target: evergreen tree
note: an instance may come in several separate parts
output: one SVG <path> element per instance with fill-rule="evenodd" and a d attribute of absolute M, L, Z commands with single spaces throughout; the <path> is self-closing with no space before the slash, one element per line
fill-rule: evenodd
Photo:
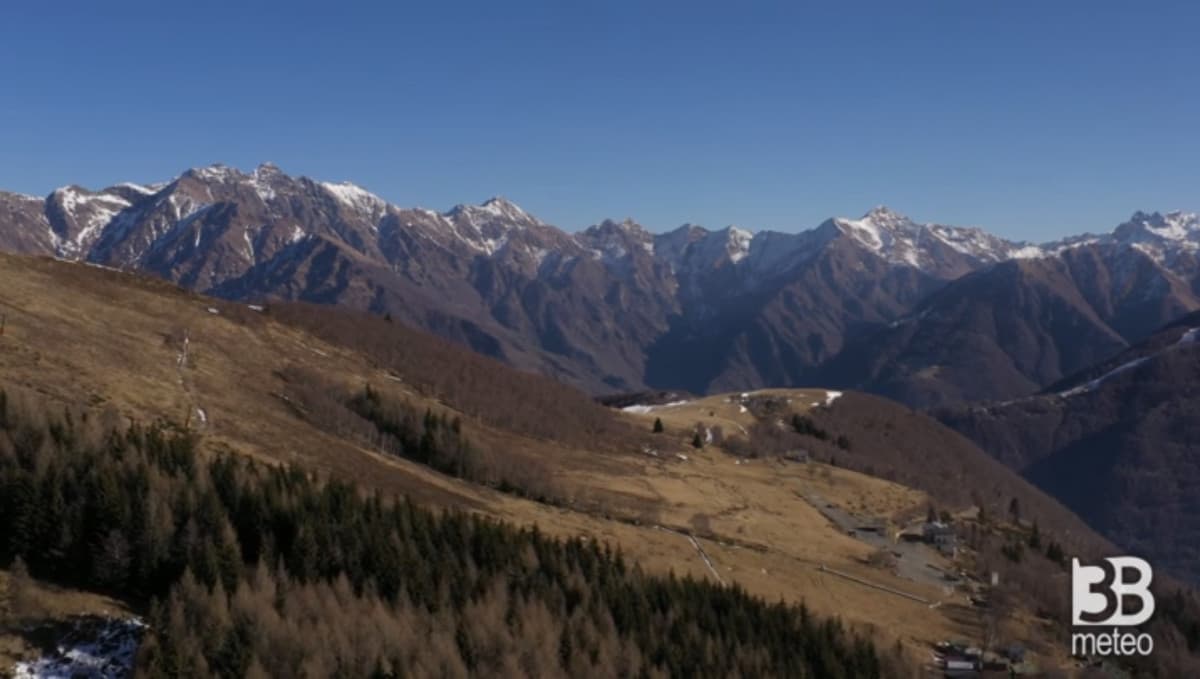
<path fill-rule="evenodd" d="M 301 469 L 268 466 L 230 455 L 200 458 L 194 437 L 165 426 L 135 426 L 91 440 L 66 416 L 45 424 L 15 421 L 10 409 L 0 425 L 0 467 L 0 563 L 10 563 L 9 611 L 28 616 L 21 594 L 32 586 L 26 571 L 80 588 L 103 587 L 114 593 L 149 601 L 149 632 L 138 655 L 136 674 L 148 677 L 211 676 L 398 676 L 402 673 L 461 676 L 552 675 L 877 677 L 885 672 L 874 647 L 832 621 L 817 620 L 801 607 L 766 603 L 739 588 L 690 579 L 653 577 L 626 563 L 620 552 L 592 540 L 561 540 L 468 513 L 433 513 L 404 500 L 364 494 L 348 483 L 320 480 Z M 380 426 L 416 442 L 426 438 L 432 463 L 463 459 L 456 425 L 438 413 L 395 415 L 376 391 L 365 389 L 358 400 Z M 53 521 L 17 511 L 26 503 L 52 511 Z"/>
<path fill-rule="evenodd" d="M 1028 546 L 1034 550 L 1041 550 L 1041 538 L 1038 523 L 1034 520 L 1028 540 Z"/>

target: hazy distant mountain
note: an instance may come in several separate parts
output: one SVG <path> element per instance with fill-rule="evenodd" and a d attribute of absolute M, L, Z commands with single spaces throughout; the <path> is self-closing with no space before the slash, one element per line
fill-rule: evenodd
<path fill-rule="evenodd" d="M 395 206 L 355 185 L 293 177 L 266 163 L 249 173 L 218 165 L 190 170 L 160 185 L 122 184 L 95 192 L 69 185 L 43 199 L 0 192 L 0 248 L 148 271 L 199 291 L 236 299 L 283 298 L 340 304 L 389 315 L 525 369 L 543 372 L 597 393 L 660 386 L 697 392 L 826 381 L 890 394 L 917 405 L 968 398 L 1021 396 L 1112 352 L 1176 315 L 1198 307 L 1200 220 L 1186 213 L 1141 214 L 1108 235 L 1086 235 L 1040 246 L 1008 241 L 977 229 L 918 223 L 880 206 L 858 219 L 830 219 L 809 232 L 787 233 L 687 226 L 656 236 L 632 221 L 605 221 L 573 235 L 546 224 L 502 197 L 441 212 Z"/>
<path fill-rule="evenodd" d="M 1116 353 L 1140 337 L 1200 305 L 1200 300 L 1186 279 L 1171 272 L 1142 250 L 1105 243 L 1090 243 L 1063 250 L 1059 255 L 1010 261 L 961 277 L 926 298 L 906 317 L 855 337 L 841 354 L 815 373 L 821 383 L 866 388 L 917 405 L 1006 398 L 1027 394 Z"/>
<path fill-rule="evenodd" d="M 1173 323 L 1132 348 L 1058 382 L 1038 394 L 1006 402 L 937 410 L 937 417 L 1053 495 L 1119 545 L 1150 555 L 1154 562 L 1192 579 L 1200 581 L 1200 496 L 1194 492 L 1200 480 L 1200 312 Z"/>

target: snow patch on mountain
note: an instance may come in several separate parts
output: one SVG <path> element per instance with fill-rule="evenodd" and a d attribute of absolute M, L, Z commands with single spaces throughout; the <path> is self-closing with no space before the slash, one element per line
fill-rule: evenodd
<path fill-rule="evenodd" d="M 1035 245 L 1024 245 L 1013 249 L 1008 252 L 1008 257 L 1012 259 L 1040 259 L 1051 255 L 1043 247 Z"/>
<path fill-rule="evenodd" d="M 673 272 L 679 272 L 683 267 L 684 260 L 691 245 L 707 236 L 710 232 L 702 227 L 690 224 L 685 224 L 676 229 L 653 237 L 653 249 L 656 256 L 667 262 Z"/>
<path fill-rule="evenodd" d="M 57 234 L 51 234 L 58 255 L 68 257 L 76 256 L 87 248 L 100 235 L 100 231 L 110 223 L 114 217 L 131 205 L 129 201 L 118 195 L 103 193 L 91 193 L 73 186 L 58 188 L 52 193 L 52 200 L 58 204 L 67 217 L 73 220 L 78 230 L 73 236 L 61 237 Z"/>
<path fill-rule="evenodd" d="M 740 261 L 749 255 L 753 234 L 749 231 L 733 226 L 729 226 L 726 231 L 727 235 L 726 250 L 730 260 L 735 263 Z"/>
<path fill-rule="evenodd" d="M 479 227 L 489 223 L 504 221 L 535 225 L 543 224 L 539 220 L 529 214 L 514 203 L 502 197 L 497 196 L 491 198 L 479 205 L 467 205 L 461 204 L 453 208 L 444 215 L 451 219 L 459 218 L 474 226 Z"/>
<path fill-rule="evenodd" d="M 229 167 L 219 163 L 211 165 L 204 167 L 193 168 L 184 173 L 184 176 L 190 176 L 206 182 L 221 183 L 230 183 L 238 181 L 246 176 L 235 168 Z"/>
<path fill-rule="evenodd" d="M 34 660 L 18 662 L 12 669 L 13 679 L 62 679 L 78 677 L 88 679 L 120 679 L 131 675 L 138 647 L 147 627 L 143 621 L 137 618 L 124 619 L 80 620 L 57 644 L 53 651 Z"/>
<path fill-rule="evenodd" d="M 502 197 L 492 197 L 480 205 L 459 205 L 438 216 L 443 220 L 447 220 L 457 228 L 452 229 L 459 239 L 474 249 L 482 252 L 490 257 L 501 251 L 507 244 L 512 232 L 523 229 L 544 226 L 542 222 L 526 212 L 515 204 Z"/>
<path fill-rule="evenodd" d="M 382 215 L 388 206 L 386 201 L 374 194 L 350 182 L 332 183 L 325 182 L 320 185 L 342 204 L 357 213 L 375 219 Z"/>
<path fill-rule="evenodd" d="M 892 264 L 909 266 L 920 269 L 928 269 L 934 265 L 934 256 L 930 249 L 935 244 L 941 244 L 982 264 L 997 262 L 1011 258 L 1014 252 L 1022 251 L 1026 244 L 1015 244 L 992 235 L 979 228 L 956 227 L 937 224 L 921 224 L 884 206 L 877 206 L 859 219 L 835 218 L 832 222 L 838 229 L 864 247 Z M 1036 256 L 1036 252 L 1027 250 L 1022 253 L 1028 256 Z"/>
<path fill-rule="evenodd" d="M 143 185 L 131 182 L 121 182 L 113 188 L 123 188 L 128 189 L 143 195 L 152 195 L 156 193 L 161 189 L 162 185 L 158 185 L 158 187 Z"/>
<path fill-rule="evenodd" d="M 1105 374 L 1082 385 L 1058 393 L 1058 397 L 1069 398 L 1076 395 L 1093 391 L 1106 381 L 1116 376 L 1134 369 L 1150 360 L 1154 356 L 1147 356 L 1133 360 L 1121 365 Z"/>
<path fill-rule="evenodd" d="M 1067 398 L 1096 390 L 1105 382 L 1117 376 L 1130 371 L 1167 352 L 1175 350 L 1180 347 L 1200 343 L 1200 328 L 1191 328 L 1183 332 L 1175 344 L 1170 345 L 1151 354 L 1126 362 L 1095 379 L 1089 381 L 1079 386 L 1059 392 L 1057 396 Z"/>
<path fill-rule="evenodd" d="M 1104 240 L 1140 250 L 1159 264 L 1169 266 L 1174 258 L 1181 253 L 1193 253 L 1200 252 L 1200 214 L 1180 211 L 1173 211 L 1165 214 L 1137 212 Z"/>
<path fill-rule="evenodd" d="M 502 197 L 497 196 L 489 199 L 482 204 L 479 209 L 497 218 L 501 218 L 515 220 L 527 220 L 541 223 L 534 218 L 517 205 Z"/>
<path fill-rule="evenodd" d="M 590 227 L 574 236 L 575 242 L 588 251 L 593 259 L 601 260 L 609 264 L 623 264 L 632 252 L 641 251 L 651 255 L 655 254 L 654 236 L 648 232 L 640 225 L 629 218 L 617 223 L 609 218 L 599 224 Z"/>

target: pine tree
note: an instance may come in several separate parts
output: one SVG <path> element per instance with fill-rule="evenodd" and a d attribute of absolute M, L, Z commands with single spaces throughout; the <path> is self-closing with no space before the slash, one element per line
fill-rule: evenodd
<path fill-rule="evenodd" d="M 653 425 L 653 433 L 662 433 L 664 430 L 664 426 L 661 418 L 656 418 Z"/>
<path fill-rule="evenodd" d="M 699 431 L 694 433 L 692 442 L 692 446 L 697 449 L 703 448 L 703 440 Z"/>

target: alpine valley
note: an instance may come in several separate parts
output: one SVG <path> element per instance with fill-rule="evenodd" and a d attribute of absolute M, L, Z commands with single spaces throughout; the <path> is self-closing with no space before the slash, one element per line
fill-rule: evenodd
<path fill-rule="evenodd" d="M 655 234 L 628 218 L 566 232 L 500 197 L 443 211 L 393 205 L 357 185 L 292 176 L 267 163 L 248 172 L 220 165 L 190 169 L 163 183 L 61 188 L 44 197 L 0 193 L 0 564 L 0 676 L 84 676 L 99 662 L 114 676 L 313 676 L 927 676 L 967 650 L 997 672 L 1055 676 L 1081 667 L 1068 652 L 1071 560 L 1132 552 L 1153 561 L 1159 610 L 1148 626 L 1157 654 L 1114 666 L 1142 677 L 1200 675 L 1200 463 L 1200 216 L 1184 212 L 1138 213 L 1112 230 L 1044 243 L 1014 242 L 975 228 L 918 223 L 883 206 L 795 233 L 687 226 Z"/>

